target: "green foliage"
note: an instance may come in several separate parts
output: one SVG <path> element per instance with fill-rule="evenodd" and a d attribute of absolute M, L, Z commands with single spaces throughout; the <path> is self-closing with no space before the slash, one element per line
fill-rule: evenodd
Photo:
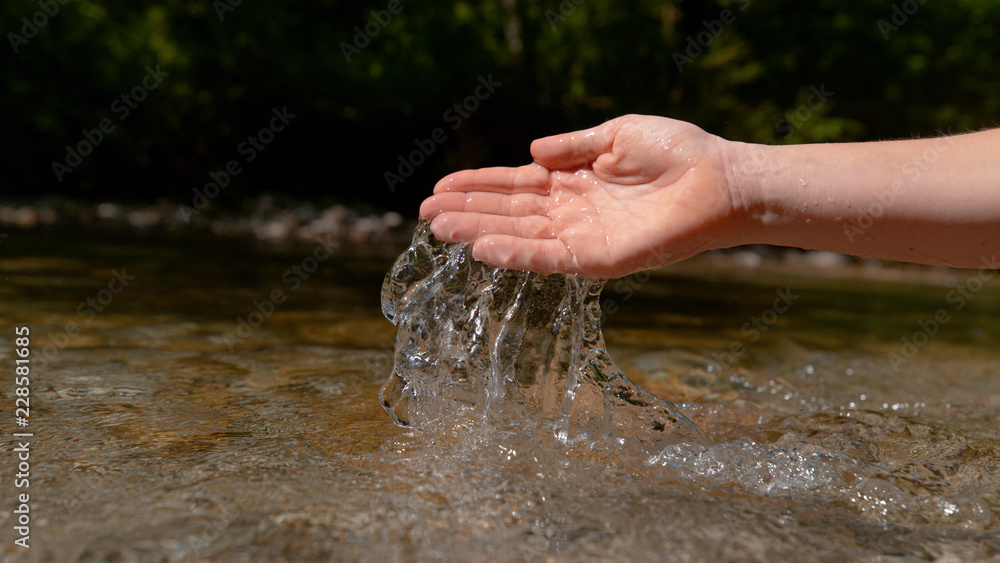
<path fill-rule="evenodd" d="M 744 141 L 786 143 L 864 140 L 934 134 L 935 129 L 967 130 L 996 125 L 1000 114 L 1000 0 L 815 2 L 741 0 L 709 2 L 646 0 L 472 0 L 433 2 L 398 1 L 400 9 L 384 26 L 377 21 L 392 3 L 327 0 L 230 3 L 235 0 L 121 3 L 69 0 L 55 14 L 14 52 L 9 40 L 41 9 L 38 0 L 11 0 L 0 7 L 0 28 L 8 33 L 7 61 L 0 69 L 0 106 L 7 124 L 1 150 L 17 196 L 61 192 L 92 197 L 165 198 L 182 202 L 237 153 L 238 144 L 267 124 L 271 108 L 286 106 L 299 116 L 217 201 L 233 201 L 262 190 L 367 201 L 412 211 L 438 176 L 460 167 L 526 163 L 528 142 L 537 136 L 590 126 L 623 113 L 654 113 L 691 121 L 712 132 Z M 449 136 L 397 191 L 389 191 L 382 175 L 436 128 L 444 128 Z M 116 128 L 60 183 L 51 166 L 107 117 Z M 444 120 L 445 111 L 474 93 L 478 77 L 491 75 L 503 85 L 454 131 Z M 112 103 L 141 84 L 150 65 L 170 74 L 123 120 L 114 113 Z M 379 32 L 368 38 L 366 25 Z"/>

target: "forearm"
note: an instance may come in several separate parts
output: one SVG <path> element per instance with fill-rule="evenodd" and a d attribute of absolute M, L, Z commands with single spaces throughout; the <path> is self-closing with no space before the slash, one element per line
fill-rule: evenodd
<path fill-rule="evenodd" d="M 731 143 L 728 164 L 738 216 L 741 242 L 774 244 L 921 263 L 979 268 L 985 259 L 1000 253 L 1000 129 L 975 133 L 927 139 L 870 143 L 775 146 Z"/>

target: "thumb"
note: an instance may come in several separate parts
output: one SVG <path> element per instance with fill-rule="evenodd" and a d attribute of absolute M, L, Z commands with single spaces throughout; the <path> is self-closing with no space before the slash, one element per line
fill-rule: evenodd
<path fill-rule="evenodd" d="M 595 127 L 579 131 L 546 137 L 533 141 L 530 148 L 531 155 L 537 163 L 551 170 L 565 170 L 579 168 L 595 161 L 600 155 L 611 151 L 618 126 L 619 119 L 615 119 Z"/>

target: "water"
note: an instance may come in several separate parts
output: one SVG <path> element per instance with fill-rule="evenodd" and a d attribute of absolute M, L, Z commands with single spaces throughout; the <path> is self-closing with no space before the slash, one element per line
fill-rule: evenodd
<path fill-rule="evenodd" d="M 383 284 L 382 298 L 383 313 L 397 326 L 395 365 L 389 381 L 382 387 L 381 400 L 397 424 L 417 427 L 433 433 L 440 423 L 454 424 L 455 419 L 476 418 L 477 437 L 489 439 L 483 433 L 506 430 L 544 440 L 552 435 L 562 444 L 591 449 L 633 450 L 646 455 L 662 450 L 669 443 L 705 441 L 702 432 L 671 405 L 635 385 L 622 374 L 604 348 L 599 299 L 604 282 L 565 275 L 544 276 L 532 273 L 494 269 L 472 259 L 468 245 L 444 245 L 434 239 L 427 222 L 420 222 L 410 247 L 399 257 Z"/>
<path fill-rule="evenodd" d="M 649 442 L 647 407 L 616 402 L 585 379 L 569 403 L 589 398 L 566 416 L 568 378 L 547 389 L 517 367 L 479 379 L 459 379 L 431 400 L 390 385 L 382 395 L 409 426 L 394 425 L 378 396 L 396 361 L 393 326 L 382 318 L 378 288 L 398 251 L 342 246 L 305 279 L 289 272 L 315 255 L 316 245 L 261 246 L 248 240 L 18 231 L 0 241 L 0 361 L 11 367 L 13 326 L 30 325 L 37 360 L 32 387 L 31 551 L 13 546 L 14 468 L 11 438 L 0 452 L 0 552 L 16 561 L 336 560 L 759 560 L 988 560 L 1000 554 L 1000 365 L 994 348 L 1000 333 L 1000 287 L 990 279 L 958 309 L 947 297 L 955 285 L 968 287 L 974 272 L 924 268 L 880 269 L 855 264 L 821 268 L 810 262 L 766 262 L 752 269 L 704 256 L 655 273 L 607 282 L 601 297 L 605 324 L 597 332 L 591 284 L 546 286 L 555 306 L 532 308 L 539 321 L 523 323 L 522 341 L 536 345 L 535 331 L 568 295 L 592 330 L 579 349 L 605 350 L 606 376 L 619 372 L 677 408 L 649 400 L 668 437 Z M 481 270 L 475 279 L 498 290 L 493 303 L 472 302 L 494 318 L 530 279 Z M 454 344 L 478 363 L 513 349 L 515 332 L 483 334 Z M 895 369 L 890 355 L 908 353 L 901 339 L 924 342 L 919 333 L 942 307 L 951 317 Z M 109 287 L 113 268 L 135 278 L 92 316 L 86 301 Z M 560 331 L 552 341 L 571 352 L 574 336 Z M 286 298 L 271 311 L 266 303 L 277 289 Z M 13 417 L 12 384 L 3 389 Z M 253 322 L 263 320 L 247 334 L 239 320 Z M 549 406 L 531 401 L 561 396 Z M 426 303 L 445 303 L 444 291 Z M 706 437 L 686 434 L 695 425 Z"/>

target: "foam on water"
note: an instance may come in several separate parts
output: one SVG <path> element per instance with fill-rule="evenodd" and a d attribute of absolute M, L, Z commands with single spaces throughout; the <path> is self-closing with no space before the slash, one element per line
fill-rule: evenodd
<path fill-rule="evenodd" d="M 383 314 L 397 326 L 394 369 L 380 394 L 384 406 L 398 425 L 432 429 L 445 422 L 467 421 L 479 436 L 498 430 L 551 436 L 570 446 L 612 445 L 648 456 L 671 444 L 706 441 L 702 432 L 673 406 L 630 382 L 615 365 L 607 352 L 601 331 L 599 297 L 604 281 L 497 269 L 472 259 L 469 245 L 443 243 L 434 239 L 427 222 L 418 224 L 411 246 L 396 260 L 382 287 Z"/>

